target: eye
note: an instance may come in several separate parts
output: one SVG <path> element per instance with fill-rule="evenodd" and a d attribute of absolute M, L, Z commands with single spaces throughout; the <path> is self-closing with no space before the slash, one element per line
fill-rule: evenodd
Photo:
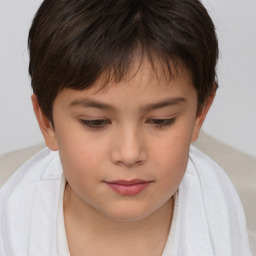
<path fill-rule="evenodd" d="M 176 119 L 177 118 L 171 118 L 169 119 L 150 119 L 145 122 L 151 124 L 152 124 L 158 128 L 160 128 L 169 127 L 175 123 Z"/>
<path fill-rule="evenodd" d="M 105 128 L 109 123 L 110 125 L 110 120 L 104 119 L 88 120 L 83 120 L 81 119 L 80 121 L 83 125 L 88 127 L 92 129 L 101 129 Z"/>

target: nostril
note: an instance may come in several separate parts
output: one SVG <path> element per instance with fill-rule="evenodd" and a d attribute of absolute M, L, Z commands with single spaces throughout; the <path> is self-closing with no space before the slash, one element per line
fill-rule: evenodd
<path fill-rule="evenodd" d="M 122 150 L 117 150 L 113 152 L 111 157 L 113 162 L 116 164 L 123 165 L 127 167 L 132 167 L 140 165 L 144 163 L 147 157 L 146 156 L 146 152 L 142 148 L 135 150 L 128 150 L 123 148 Z"/>
<path fill-rule="evenodd" d="M 145 145 L 144 146 L 143 134 L 135 128 L 128 128 L 126 125 L 125 130 L 119 131 L 121 133 L 117 133 L 118 140 L 115 140 L 112 145 L 111 150 L 111 158 L 114 163 L 119 165 L 123 165 L 127 167 L 132 167 L 140 165 L 144 163 L 147 157 Z"/>
<path fill-rule="evenodd" d="M 133 167 L 142 165 L 142 164 L 145 162 L 141 160 L 137 161 L 126 161 L 122 160 L 123 161 L 119 161 L 117 164 L 125 166 L 130 168 L 134 168 Z"/>

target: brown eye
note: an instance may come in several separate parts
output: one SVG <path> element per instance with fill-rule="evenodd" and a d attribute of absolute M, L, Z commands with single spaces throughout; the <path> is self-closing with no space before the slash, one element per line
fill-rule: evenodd
<path fill-rule="evenodd" d="M 105 119 L 98 119 L 96 120 L 80 120 L 81 123 L 86 126 L 93 129 L 100 129 L 105 128 L 109 123 L 110 125 L 110 121 Z"/>
<path fill-rule="evenodd" d="M 169 119 L 151 119 L 147 120 L 147 123 L 152 124 L 157 127 L 159 128 L 168 127 L 174 124 L 176 119 L 177 118 L 171 118 Z"/>

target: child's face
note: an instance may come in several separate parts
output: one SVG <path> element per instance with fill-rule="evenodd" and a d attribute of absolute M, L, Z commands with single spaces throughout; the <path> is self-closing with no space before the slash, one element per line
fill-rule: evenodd
<path fill-rule="evenodd" d="M 207 111 L 197 117 L 197 94 L 191 83 L 189 72 L 184 68 L 174 80 L 170 82 L 150 74 L 149 63 L 144 63 L 133 78 L 124 80 L 117 84 L 110 85 L 107 90 L 97 91 L 100 85 L 100 81 L 91 89 L 80 91 L 65 89 L 57 96 L 53 108 L 53 115 L 55 130 L 49 125 L 42 129 L 48 146 L 54 150 L 58 149 L 65 174 L 74 196 L 85 206 L 113 219 L 126 220 L 135 220 L 142 219 L 164 206 L 176 191 L 186 170 L 190 143 L 196 138 L 203 119 Z"/>

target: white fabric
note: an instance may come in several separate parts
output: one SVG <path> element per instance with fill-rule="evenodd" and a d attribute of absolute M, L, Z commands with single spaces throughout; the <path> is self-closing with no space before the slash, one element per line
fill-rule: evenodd
<path fill-rule="evenodd" d="M 66 179 L 63 173 L 61 181 L 59 199 L 57 217 L 57 255 L 62 256 L 70 256 L 70 252 L 69 251 L 67 238 L 65 228 L 64 218 L 63 207 L 63 202 L 64 192 L 66 184 Z"/>
<path fill-rule="evenodd" d="M 164 251 L 163 256 L 234 256 L 251 256 L 246 229 L 244 213 L 238 196 L 233 186 L 221 168 L 202 153 L 193 147 L 191 147 L 189 160 L 187 169 L 179 188 L 176 208 L 177 212 L 175 225 L 169 235 Z M 0 256 L 7 256 L 57 256 L 57 226 L 58 206 L 61 190 L 61 182 L 63 175 L 58 153 L 44 149 L 19 169 L 0 190 Z"/>

